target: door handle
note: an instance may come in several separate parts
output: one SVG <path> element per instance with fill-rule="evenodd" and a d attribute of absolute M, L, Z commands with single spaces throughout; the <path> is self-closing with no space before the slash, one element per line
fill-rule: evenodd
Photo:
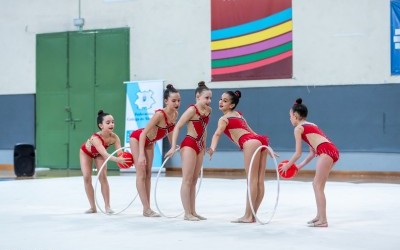
<path fill-rule="evenodd" d="M 76 124 L 74 123 L 78 122 L 80 122 L 83 120 L 79 119 L 74 119 L 72 114 L 71 107 L 67 106 L 65 106 L 65 110 L 68 114 L 68 118 L 65 119 L 65 122 L 67 122 L 71 124 L 74 130 L 76 129 Z"/>

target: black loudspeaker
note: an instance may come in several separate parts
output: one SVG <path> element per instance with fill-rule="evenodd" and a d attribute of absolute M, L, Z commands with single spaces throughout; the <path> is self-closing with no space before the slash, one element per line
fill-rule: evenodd
<path fill-rule="evenodd" d="M 14 148 L 14 170 L 15 174 L 17 177 L 21 177 L 25 176 L 30 177 L 34 175 L 35 173 L 35 149 L 33 145 L 29 144 L 16 144 Z"/>

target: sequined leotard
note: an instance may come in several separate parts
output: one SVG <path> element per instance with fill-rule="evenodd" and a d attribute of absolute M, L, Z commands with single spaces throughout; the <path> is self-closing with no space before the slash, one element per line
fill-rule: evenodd
<path fill-rule="evenodd" d="M 319 129 L 317 125 L 309 122 L 304 123 L 300 125 L 304 128 L 304 130 L 302 134 L 302 138 L 309 146 L 313 148 L 316 153 L 316 155 L 326 154 L 330 156 L 333 160 L 334 163 L 338 161 L 339 157 L 339 152 L 335 145 L 331 142 L 323 132 L 321 129 Z"/>
<path fill-rule="evenodd" d="M 237 145 L 242 149 L 245 142 L 252 139 L 258 140 L 260 141 L 262 145 L 268 146 L 268 137 L 265 136 L 252 133 L 246 121 L 242 116 L 242 115 L 239 111 L 240 117 L 234 117 L 236 116 L 228 117 L 227 118 L 228 123 L 224 131 L 225 134 Z M 264 148 L 261 150 L 263 151 L 266 149 Z"/>
<path fill-rule="evenodd" d="M 100 139 L 105 149 L 106 149 L 110 146 L 108 145 L 106 145 L 104 140 L 103 139 L 99 134 L 95 133 L 94 133 L 86 142 L 82 144 L 81 149 L 84 153 L 88 155 L 89 157 L 94 158 L 100 155 L 95 146 L 92 144 L 91 139 L 92 137 L 96 137 Z"/>
<path fill-rule="evenodd" d="M 207 115 L 201 115 L 199 111 L 195 105 L 190 105 L 190 106 L 195 108 L 196 114 L 198 115 L 198 119 L 189 120 L 190 123 L 192 123 L 197 135 L 196 137 L 192 137 L 191 135 L 187 134 L 181 144 L 181 148 L 185 147 L 189 147 L 193 148 L 196 152 L 198 154 L 203 150 L 205 146 L 204 143 L 204 138 L 206 129 L 209 121 L 210 113 Z"/>
<path fill-rule="evenodd" d="M 157 129 L 153 138 L 149 138 L 149 137 L 150 132 L 146 137 L 145 147 L 146 146 L 147 146 L 154 143 L 158 140 L 162 139 L 172 132 L 175 126 L 175 123 L 169 123 L 167 116 L 164 110 L 160 109 L 158 110 L 156 110 L 156 112 L 160 112 L 163 114 L 166 125 L 166 127 L 160 127 L 156 125 Z M 138 140 L 139 141 L 140 136 L 144 128 L 142 128 L 137 130 L 136 130 L 131 133 L 130 138 L 134 138 Z"/>

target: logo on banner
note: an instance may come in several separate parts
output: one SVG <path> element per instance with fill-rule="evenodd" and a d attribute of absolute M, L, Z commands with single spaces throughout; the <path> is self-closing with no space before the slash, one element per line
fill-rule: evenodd
<path fill-rule="evenodd" d="M 153 106 L 152 105 L 156 103 L 154 99 L 153 98 L 153 92 L 151 91 L 144 91 L 142 92 L 138 92 L 137 94 L 138 98 L 135 103 L 138 107 L 140 109 L 147 108 L 145 109 L 149 109 Z"/>

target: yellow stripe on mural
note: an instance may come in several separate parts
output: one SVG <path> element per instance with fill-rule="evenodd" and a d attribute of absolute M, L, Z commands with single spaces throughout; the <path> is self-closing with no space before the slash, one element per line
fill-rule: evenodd
<path fill-rule="evenodd" d="M 291 31 L 292 29 L 292 20 L 278 25 L 271 28 L 254 33 L 247 35 L 234 38 L 211 42 L 211 47 L 212 51 L 233 48 L 242 46 L 259 42 L 278 36 Z"/>

